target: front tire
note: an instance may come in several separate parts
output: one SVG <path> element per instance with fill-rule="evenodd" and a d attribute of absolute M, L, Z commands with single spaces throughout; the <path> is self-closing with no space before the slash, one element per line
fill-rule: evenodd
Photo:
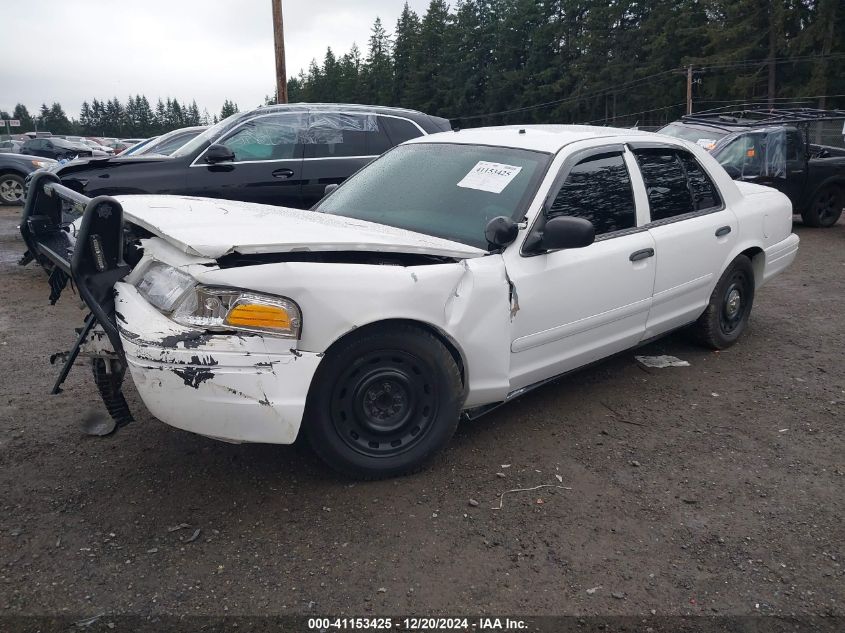
<path fill-rule="evenodd" d="M 377 479 L 412 473 L 422 468 L 451 438 L 457 426 L 465 395 L 460 372 L 453 356 L 435 335 L 411 324 L 393 324 L 381 327 L 373 327 L 342 341 L 329 351 L 315 376 L 305 413 L 304 430 L 316 454 L 331 467 L 343 474 L 358 479 Z"/>
<path fill-rule="evenodd" d="M 744 255 L 739 255 L 730 264 L 716 285 L 705 310 L 692 328 L 702 343 L 716 350 L 721 350 L 731 346 L 737 341 L 746 328 L 753 304 L 755 285 L 754 271 L 749 258 Z"/>
<path fill-rule="evenodd" d="M 801 214 L 804 222 L 807 226 L 819 228 L 830 228 L 840 219 L 845 201 L 845 193 L 841 187 L 831 185 L 822 188 L 813 197 L 808 206 Z"/>

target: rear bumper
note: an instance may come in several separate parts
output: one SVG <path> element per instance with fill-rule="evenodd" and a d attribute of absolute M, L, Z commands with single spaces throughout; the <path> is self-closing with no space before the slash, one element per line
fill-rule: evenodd
<path fill-rule="evenodd" d="M 790 234 L 787 238 L 765 249 L 765 266 L 763 274 L 763 283 L 767 282 L 772 278 L 783 271 L 794 261 L 799 247 L 800 239 L 796 234 Z"/>
<path fill-rule="evenodd" d="M 225 441 L 289 444 L 296 439 L 303 417 L 308 391 L 322 355 L 295 350 L 295 341 L 277 338 L 236 334 L 209 334 L 178 325 L 151 306 L 132 285 L 120 282 L 115 285 L 117 322 L 128 368 L 142 400 L 153 415 L 171 426 Z"/>

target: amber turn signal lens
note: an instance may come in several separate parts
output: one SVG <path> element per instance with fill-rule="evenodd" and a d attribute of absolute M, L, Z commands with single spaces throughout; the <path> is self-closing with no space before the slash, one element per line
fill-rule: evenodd
<path fill-rule="evenodd" d="M 287 311 L 282 307 L 248 303 L 237 305 L 229 311 L 225 321 L 227 325 L 249 328 L 291 330 L 291 318 Z"/>

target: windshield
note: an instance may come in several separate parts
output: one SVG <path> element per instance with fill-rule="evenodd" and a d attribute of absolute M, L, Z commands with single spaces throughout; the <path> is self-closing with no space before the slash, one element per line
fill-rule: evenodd
<path fill-rule="evenodd" d="M 708 150 L 712 150 L 718 140 L 727 135 L 727 132 L 722 131 L 712 128 L 702 129 L 677 123 L 671 123 L 657 132 L 663 134 L 684 140 L 691 141 Z"/>
<path fill-rule="evenodd" d="M 236 113 L 212 126 L 209 127 L 200 134 L 189 141 L 170 155 L 176 157 L 183 157 L 193 154 L 197 149 L 219 137 L 219 135 L 230 128 L 235 122 L 243 117 L 243 113 Z"/>
<path fill-rule="evenodd" d="M 489 246 L 484 236 L 485 226 L 493 217 L 506 216 L 518 220 L 522 218 L 551 158 L 551 154 L 526 150 L 473 145 L 438 143 L 413 143 L 399 146 L 368 165 L 315 207 L 316 211 L 379 223 L 443 238 L 485 249 Z"/>
<path fill-rule="evenodd" d="M 124 156 L 129 155 L 138 154 L 151 143 L 155 141 L 158 137 L 152 137 L 152 138 L 142 141 L 132 146 L 126 150 L 122 153 Z"/>

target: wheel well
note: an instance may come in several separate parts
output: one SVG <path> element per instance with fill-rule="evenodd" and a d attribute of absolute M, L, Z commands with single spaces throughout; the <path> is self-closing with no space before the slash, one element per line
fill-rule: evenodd
<path fill-rule="evenodd" d="M 10 174 L 18 176 L 22 178 L 26 178 L 26 174 L 22 172 L 12 168 L 0 168 L 0 175 L 5 175 Z"/>
<path fill-rule="evenodd" d="M 370 330 L 383 328 L 385 325 L 398 324 L 403 324 L 416 327 L 433 335 L 440 341 L 453 357 L 459 370 L 462 383 L 465 388 L 467 383 L 465 365 L 463 357 L 458 347 L 447 335 L 437 328 L 429 324 L 411 319 L 388 319 L 374 322 L 373 322 L 349 331 L 333 342 L 325 351 L 325 355 L 330 355 L 333 349 L 343 341 L 370 331 Z"/>
<path fill-rule="evenodd" d="M 759 286 L 763 279 L 765 263 L 765 252 L 759 247 L 751 247 L 741 252 L 740 255 L 744 255 L 750 259 L 754 273 L 755 281 L 755 286 Z"/>

